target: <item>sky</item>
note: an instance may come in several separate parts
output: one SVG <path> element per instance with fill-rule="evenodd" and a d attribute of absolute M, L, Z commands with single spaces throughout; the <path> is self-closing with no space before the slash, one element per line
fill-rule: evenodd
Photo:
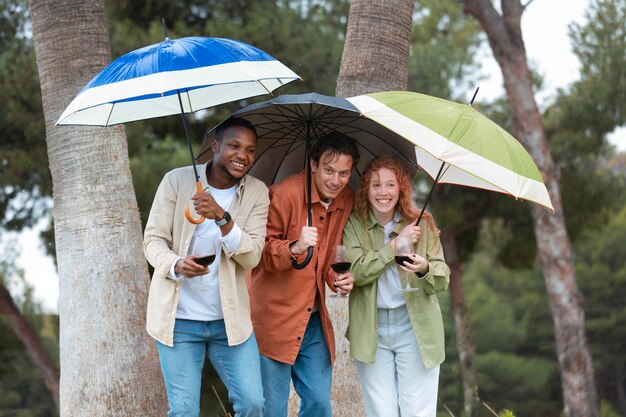
<path fill-rule="evenodd" d="M 568 34 L 568 25 L 572 22 L 584 24 L 584 12 L 589 0 L 533 0 L 524 13 L 522 19 L 522 31 L 529 60 L 545 78 L 543 91 L 536 96 L 541 107 L 555 96 L 556 90 L 567 86 L 579 78 L 579 65 L 576 56 L 572 54 Z M 20 235 L 18 240 L 22 250 L 17 263 L 25 272 L 25 278 L 34 288 L 35 301 L 40 302 L 45 312 L 58 312 L 58 279 L 52 259 L 44 255 L 43 247 L 38 238 L 39 230 L 45 227 L 46 222 L 42 221 L 36 228 L 25 231 Z M 482 70 L 489 75 L 489 80 L 480 85 L 479 99 L 487 101 L 503 95 L 502 80 L 499 68 L 491 56 L 487 49 Z M 611 136 L 610 140 L 622 151 L 626 150 L 626 127 Z"/>

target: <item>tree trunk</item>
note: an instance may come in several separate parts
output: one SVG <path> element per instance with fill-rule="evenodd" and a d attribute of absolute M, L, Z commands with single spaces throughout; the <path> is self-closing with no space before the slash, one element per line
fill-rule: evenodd
<path fill-rule="evenodd" d="M 524 9 L 519 0 L 501 0 L 502 16 L 496 11 L 490 0 L 464 0 L 464 11 L 477 19 L 486 33 L 493 53 L 502 71 L 507 98 L 513 121 L 513 133 L 524 145 L 533 157 L 541 172 L 556 212 L 552 213 L 537 205 L 532 205 L 532 214 L 539 258 L 543 269 L 554 325 L 557 355 L 560 367 L 565 416 L 570 417 L 594 417 L 599 415 L 591 356 L 587 345 L 582 298 L 577 286 L 570 242 L 565 225 L 559 185 L 559 172 L 549 150 L 541 117 L 534 98 L 532 77 L 528 67 L 521 29 L 521 16 Z"/>
<path fill-rule="evenodd" d="M 7 316 L 10 326 L 15 334 L 25 347 L 28 355 L 32 361 L 41 371 L 45 385 L 50 393 L 57 408 L 59 408 L 59 372 L 57 367 L 44 348 L 38 335 L 26 321 L 15 304 L 8 290 L 0 279 L 0 315 Z"/>
<path fill-rule="evenodd" d="M 413 2 L 405 0 L 357 0 L 351 2 L 343 54 L 336 89 L 336 96 L 345 97 L 379 91 L 406 90 L 408 83 L 408 62 L 413 20 Z"/>
<path fill-rule="evenodd" d="M 475 363 L 475 347 L 472 336 L 470 322 L 464 297 L 463 282 L 463 266 L 459 259 L 456 243 L 456 232 L 451 228 L 443 228 L 441 235 L 442 245 L 444 249 L 446 262 L 451 271 L 449 288 L 451 308 L 455 326 L 456 344 L 459 360 L 463 391 L 465 417 L 471 417 L 476 416 L 480 402 L 478 394 L 478 384 Z"/>
<path fill-rule="evenodd" d="M 406 90 L 408 81 L 408 59 L 412 27 L 413 1 L 381 0 L 355 0 L 351 2 L 344 48 L 336 90 L 336 96 L 344 97 L 379 91 L 396 90 Z M 332 392 L 333 416 L 339 417 L 365 416 L 363 400 L 355 368 L 349 353 L 349 344 L 344 335 L 348 325 L 347 300 L 327 297 L 327 302 L 335 330 L 337 342 L 337 359 L 333 375 L 333 388 Z"/>
<path fill-rule="evenodd" d="M 30 4 L 35 48 L 41 86 L 49 161 L 53 181 L 54 219 L 59 281 L 60 351 L 61 376 L 60 383 L 60 416 L 163 416 L 166 409 L 165 393 L 154 343 L 145 333 L 145 310 L 149 280 L 147 265 L 141 251 L 142 239 L 140 217 L 131 180 L 126 139 L 123 127 L 107 128 L 85 127 L 54 127 L 55 121 L 74 96 L 97 72 L 110 62 L 110 47 L 103 1 L 32 0 Z"/>

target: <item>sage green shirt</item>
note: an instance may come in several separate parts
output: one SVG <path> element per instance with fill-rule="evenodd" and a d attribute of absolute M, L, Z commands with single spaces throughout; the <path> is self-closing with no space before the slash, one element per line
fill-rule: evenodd
<path fill-rule="evenodd" d="M 408 278 L 412 287 L 420 289 L 418 291 L 404 293 L 405 301 L 424 366 L 429 369 L 441 364 L 445 358 L 443 321 L 438 300 L 435 294 L 448 288 L 450 271 L 445 261 L 438 231 L 431 216 L 426 214 L 420 222 L 421 236 L 415 246 L 415 253 L 425 258 L 429 264 L 429 272 L 421 278 L 397 267 L 392 246 L 384 243 L 384 229 L 370 212 L 367 224 L 363 224 L 354 211 L 349 218 L 343 233 L 343 241 L 352 264 L 351 271 L 355 281 L 355 286 L 349 297 L 349 324 L 347 336 L 350 341 L 350 352 L 352 357 L 363 362 L 375 363 L 378 340 L 377 305 L 377 281 L 386 268 L 397 268 L 402 281 Z M 392 240 L 411 220 L 402 218 L 391 235 Z"/>

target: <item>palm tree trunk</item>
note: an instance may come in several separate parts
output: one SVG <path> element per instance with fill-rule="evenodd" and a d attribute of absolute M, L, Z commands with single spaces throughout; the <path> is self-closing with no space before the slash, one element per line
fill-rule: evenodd
<path fill-rule="evenodd" d="M 395 90 L 406 90 L 408 82 L 408 60 L 412 26 L 413 1 L 403 0 L 355 0 L 351 2 L 344 48 L 336 90 L 336 96 L 344 97 L 378 91 Z M 337 337 L 337 360 L 333 375 L 333 388 L 332 393 L 333 413 L 334 417 L 348 417 L 365 415 L 363 401 L 355 368 L 349 354 L 349 344 L 344 335 L 348 325 L 347 303 L 341 299 L 327 298 L 327 302 Z"/>
<path fill-rule="evenodd" d="M 405 0 L 372 0 L 368 1 L 359 0 L 351 2 L 343 54 L 336 89 L 336 96 L 345 97 L 379 91 L 406 90 L 408 83 L 408 60 L 412 29 L 413 2 Z"/>
<path fill-rule="evenodd" d="M 127 144 L 123 127 L 107 128 L 83 127 L 54 127 L 55 121 L 83 85 L 110 61 L 110 48 L 103 1 L 33 0 L 30 4 L 35 48 L 42 93 L 49 161 L 53 181 L 54 221 L 59 280 L 60 352 L 61 375 L 60 382 L 60 416 L 163 416 L 167 405 L 154 342 L 145 333 L 145 311 L 149 280 L 147 265 L 141 251 L 141 224 L 130 173 Z"/>
<path fill-rule="evenodd" d="M 542 120 L 534 97 L 532 77 L 528 67 L 520 22 L 524 8 L 518 0 L 501 0 L 502 16 L 496 11 L 490 0 L 464 0 L 464 11 L 477 19 L 486 33 L 493 53 L 502 71 L 507 98 L 513 121 L 513 134 L 521 141 L 532 156 L 542 174 L 555 210 L 554 214 L 537 205 L 533 205 L 532 212 L 539 259 L 542 265 L 554 324 L 556 347 L 560 367 L 565 416 L 570 417 L 595 417 L 599 415 L 592 363 L 586 339 L 584 311 L 582 307 L 582 298 L 577 286 L 571 247 L 564 220 L 559 183 L 559 171 L 552 158 L 547 142 Z"/>
<path fill-rule="evenodd" d="M 9 324 L 15 334 L 25 347 L 28 355 L 32 361 L 39 369 L 43 377 L 44 383 L 50 393 L 57 408 L 59 408 L 59 371 L 56 365 L 44 348 L 38 335 L 26 321 L 15 304 L 8 290 L 0 279 L 0 315 L 8 317 Z"/>

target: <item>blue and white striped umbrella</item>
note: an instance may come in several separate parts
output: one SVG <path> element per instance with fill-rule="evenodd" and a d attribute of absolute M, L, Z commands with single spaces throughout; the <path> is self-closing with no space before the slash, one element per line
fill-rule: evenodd
<path fill-rule="evenodd" d="M 187 37 L 178 39 L 170 39 L 130 52 L 115 60 L 87 84 L 69 105 L 58 120 L 56 125 L 88 125 L 105 126 L 175 114 L 188 113 L 232 101 L 270 93 L 274 90 L 300 77 L 276 59 L 264 52 L 243 42 L 220 38 Z"/>

